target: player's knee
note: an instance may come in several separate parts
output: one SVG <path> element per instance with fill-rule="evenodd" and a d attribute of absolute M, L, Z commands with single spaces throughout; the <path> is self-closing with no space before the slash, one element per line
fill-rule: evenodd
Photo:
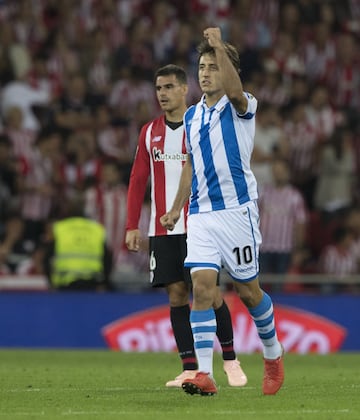
<path fill-rule="evenodd" d="M 201 305 L 212 306 L 214 302 L 215 290 L 209 286 L 203 283 L 198 283 L 193 285 L 193 295 L 194 301 Z"/>
<path fill-rule="evenodd" d="M 247 308 L 257 306 L 260 302 L 262 298 L 262 292 L 260 288 L 257 283 L 255 284 L 245 283 L 247 284 L 236 284 L 235 287 L 237 294 Z"/>
<path fill-rule="evenodd" d="M 189 303 L 189 299 L 190 293 L 189 288 L 186 284 L 185 282 L 178 282 L 168 286 L 167 289 L 169 301 L 170 306 L 181 306 L 185 305 Z"/>

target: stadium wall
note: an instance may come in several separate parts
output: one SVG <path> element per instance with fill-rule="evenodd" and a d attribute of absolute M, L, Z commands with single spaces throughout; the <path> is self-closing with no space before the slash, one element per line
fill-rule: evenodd
<path fill-rule="evenodd" d="M 123 293 L 119 292 L 106 293 L 31 291 L 0 291 L 0 348 L 27 348 L 110 349 L 124 351 L 175 351 L 175 343 L 172 335 L 166 294 L 162 292 Z M 360 313 L 359 309 L 360 297 L 352 295 L 332 295 L 326 296 L 298 294 L 294 295 L 272 294 L 277 320 L 278 332 L 286 350 L 301 353 L 315 352 L 360 351 Z M 251 353 L 261 349 L 254 326 L 245 309 L 233 293 L 228 293 L 226 297 L 233 318 L 235 334 L 235 347 L 237 352 Z"/>

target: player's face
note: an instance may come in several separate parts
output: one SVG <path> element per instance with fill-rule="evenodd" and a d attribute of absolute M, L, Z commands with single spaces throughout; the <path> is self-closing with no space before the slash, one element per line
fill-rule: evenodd
<path fill-rule="evenodd" d="M 186 100 L 187 89 L 187 85 L 181 84 L 177 79 L 175 75 L 170 75 L 168 76 L 159 76 L 156 81 L 155 88 L 156 86 L 156 93 L 161 109 L 166 112 L 172 112 L 180 108 L 185 106 Z"/>
<path fill-rule="evenodd" d="M 221 83 L 219 71 L 215 56 L 211 54 L 205 54 L 200 57 L 198 71 L 198 75 L 200 87 L 203 92 L 208 96 L 222 96 L 223 92 L 223 88 Z"/>

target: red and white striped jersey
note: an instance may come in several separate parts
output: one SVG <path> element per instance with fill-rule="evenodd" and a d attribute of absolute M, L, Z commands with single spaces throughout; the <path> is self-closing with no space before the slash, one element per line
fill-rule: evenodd
<path fill-rule="evenodd" d="M 269 185 L 264 187 L 258 201 L 260 218 L 260 228 L 262 236 L 262 240 L 261 251 L 266 252 L 292 252 L 294 247 L 294 240 L 295 226 L 298 224 L 304 224 L 307 219 L 307 214 L 304 199 L 301 193 L 291 185 L 279 188 L 279 187 Z"/>
<path fill-rule="evenodd" d="M 37 133 L 35 130 L 24 129 L 6 128 L 5 133 L 11 141 L 12 148 L 12 152 L 15 157 L 25 157 L 26 159 L 30 159 L 32 155 Z"/>
<path fill-rule="evenodd" d="M 323 274 L 329 274 L 336 275 L 342 277 L 349 275 L 353 275 L 358 273 L 357 268 L 357 260 L 351 248 L 346 252 L 340 250 L 334 243 L 325 247 L 320 257 L 320 272 Z"/>
<path fill-rule="evenodd" d="M 183 125 L 174 130 L 166 125 L 164 115 L 142 126 L 137 149 L 130 177 L 128 196 L 127 230 L 137 229 L 148 180 L 150 175 L 151 187 L 151 212 L 148 236 L 158 236 L 185 233 L 187 206 L 183 209 L 180 218 L 172 232 L 161 226 L 160 217 L 171 208 L 176 195 L 183 165 L 186 160 L 185 138 Z"/>
<path fill-rule="evenodd" d="M 123 183 L 111 188 L 100 184 L 100 186 L 88 189 L 85 194 L 85 214 L 92 219 L 97 221 L 103 225 L 105 229 L 107 238 L 107 243 L 109 247 L 115 255 L 119 254 L 125 246 L 125 229 L 127 205 L 127 187 Z"/>
<path fill-rule="evenodd" d="M 285 134 L 289 140 L 291 169 L 292 176 L 296 179 L 312 176 L 316 171 L 316 155 L 315 150 L 318 144 L 318 140 L 316 127 L 312 126 L 307 119 L 300 122 L 289 121 L 285 123 L 284 128 Z"/>
<path fill-rule="evenodd" d="M 32 190 L 33 188 L 46 187 L 49 189 L 54 188 L 53 181 L 53 177 L 54 175 L 52 162 L 41 154 L 38 149 L 35 149 L 30 157 L 24 158 L 22 160 L 22 176 L 24 177 L 26 187 L 30 189 L 30 191 L 23 192 L 20 196 L 21 200 L 21 214 L 24 219 L 39 221 L 45 221 L 49 216 L 54 200 L 52 195 L 40 193 Z"/>
<path fill-rule="evenodd" d="M 71 163 L 66 161 L 62 162 L 60 169 L 60 176 L 61 180 L 65 187 L 65 191 L 70 191 L 74 188 L 83 188 L 87 180 L 91 179 L 98 182 L 100 178 L 101 166 L 101 160 L 97 158 L 87 160 L 87 161 L 82 164 Z"/>

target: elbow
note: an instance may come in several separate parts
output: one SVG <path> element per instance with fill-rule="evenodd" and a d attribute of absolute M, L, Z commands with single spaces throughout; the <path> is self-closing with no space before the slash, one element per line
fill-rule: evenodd
<path fill-rule="evenodd" d="M 247 100 L 245 96 L 242 93 L 240 96 L 238 92 L 229 92 L 231 93 L 227 94 L 229 100 L 233 105 L 239 113 L 244 114 L 247 110 Z"/>

